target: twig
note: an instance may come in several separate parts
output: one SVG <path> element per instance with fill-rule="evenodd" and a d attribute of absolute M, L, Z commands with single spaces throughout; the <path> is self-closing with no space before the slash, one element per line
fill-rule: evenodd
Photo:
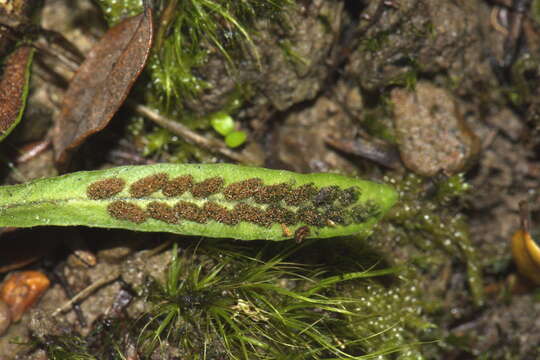
<path fill-rule="evenodd" d="M 65 293 L 68 297 L 72 299 L 75 297 L 74 292 L 72 288 L 64 275 L 63 270 L 65 266 L 64 261 L 60 265 L 55 267 L 51 273 L 55 277 L 57 281 L 63 289 Z M 76 302 L 71 302 L 70 306 L 74 311 L 79 322 L 81 327 L 86 327 L 87 325 L 86 319 L 80 307 L 80 304 Z"/>
<path fill-rule="evenodd" d="M 114 271 L 107 276 L 95 282 L 84 289 L 74 296 L 61 306 L 54 311 L 54 312 L 50 315 L 54 317 L 61 313 L 71 309 L 73 304 L 88 296 L 101 287 L 109 283 L 114 281 L 121 276 L 119 271 Z"/>
<path fill-rule="evenodd" d="M 138 113 L 159 125 L 180 136 L 185 140 L 196 145 L 204 148 L 212 152 L 217 153 L 243 164 L 250 165 L 262 165 L 261 160 L 253 154 L 248 152 L 243 154 L 230 150 L 221 140 L 201 136 L 184 125 L 166 117 L 146 106 L 128 100 L 126 103 Z M 53 43 L 57 43 L 61 48 L 65 49 L 67 54 L 71 55 L 71 57 L 65 54 L 62 56 L 52 53 L 44 46 L 31 45 L 43 52 L 58 59 L 67 66 L 70 70 L 75 71 L 78 65 L 83 61 L 84 57 L 71 43 L 59 34 L 39 28 L 36 28 L 38 32 L 48 35 L 48 39 L 54 39 Z M 5 18 L 0 17 L 0 26 Z M 67 79 L 64 80 L 68 83 Z"/>
<path fill-rule="evenodd" d="M 19 164 L 27 162 L 47 150 L 51 144 L 51 139 L 47 134 L 43 140 L 36 141 L 26 146 L 20 150 L 21 154 L 16 158 L 15 163 Z"/>
<path fill-rule="evenodd" d="M 146 258 L 150 258 L 156 255 L 166 249 L 171 245 L 172 241 L 173 240 L 168 240 L 154 248 L 147 250 L 143 253 Z"/>
<path fill-rule="evenodd" d="M 399 152 L 397 148 L 391 145 L 379 141 L 362 139 L 354 140 L 343 140 L 333 136 L 329 136 L 324 139 L 326 143 L 335 148 L 346 153 L 357 155 L 370 160 L 380 165 L 393 169 L 398 169 L 402 167 L 400 160 Z"/>
<path fill-rule="evenodd" d="M 182 137 L 185 140 L 196 145 L 204 148 L 212 152 L 216 152 L 240 163 L 250 165 L 261 165 L 260 160 L 256 157 L 249 153 L 245 154 L 238 153 L 229 149 L 222 141 L 216 139 L 204 137 L 193 131 L 184 125 L 178 122 L 168 118 L 160 114 L 156 111 L 144 105 L 135 103 L 131 101 L 126 101 L 126 104 L 133 108 L 136 112 L 177 135 Z"/>

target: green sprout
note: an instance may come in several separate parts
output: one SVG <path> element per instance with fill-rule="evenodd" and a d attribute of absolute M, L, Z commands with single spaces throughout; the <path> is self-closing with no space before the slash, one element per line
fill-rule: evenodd
<path fill-rule="evenodd" d="M 225 142 L 227 146 L 233 148 L 238 147 L 245 143 L 248 135 L 244 132 L 235 130 L 235 126 L 233 118 L 228 114 L 221 111 L 216 113 L 211 116 L 211 124 L 215 131 L 225 137 Z"/>
<path fill-rule="evenodd" d="M 219 112 L 212 115 L 211 118 L 211 122 L 213 129 L 222 135 L 226 136 L 234 130 L 234 121 L 232 117 L 228 114 L 223 112 Z"/>
<path fill-rule="evenodd" d="M 231 148 L 235 148 L 240 146 L 245 143 L 246 139 L 247 139 L 247 135 L 245 132 L 241 131 L 234 131 L 226 135 L 225 141 L 226 145 Z"/>

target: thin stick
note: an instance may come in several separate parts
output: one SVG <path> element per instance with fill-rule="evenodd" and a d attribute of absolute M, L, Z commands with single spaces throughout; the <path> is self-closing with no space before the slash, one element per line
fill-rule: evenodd
<path fill-rule="evenodd" d="M 60 307 L 55 310 L 50 316 L 56 316 L 61 313 L 67 311 L 71 309 L 73 304 L 88 296 L 101 287 L 109 283 L 114 281 L 120 277 L 120 271 L 114 271 L 107 276 L 95 282 L 84 289 L 78 293 L 70 299 Z"/>
<path fill-rule="evenodd" d="M 146 258 L 150 258 L 156 255 L 166 249 L 171 245 L 172 241 L 173 240 L 167 240 L 167 241 L 163 243 L 152 249 L 146 250 L 145 249 L 144 255 Z"/>
<path fill-rule="evenodd" d="M 73 298 L 75 294 L 74 291 L 68 282 L 64 274 L 65 263 L 64 262 L 58 266 L 56 266 L 51 275 L 54 276 L 63 289 L 65 293 L 69 298 Z M 86 319 L 82 311 L 79 303 L 76 302 L 72 304 L 72 308 L 75 313 L 81 327 L 86 327 L 87 325 Z"/>
<path fill-rule="evenodd" d="M 61 313 L 71 309 L 77 302 L 93 293 L 94 291 L 103 286 L 118 279 L 120 276 L 120 271 L 116 270 L 118 271 L 113 271 L 110 275 L 103 278 L 90 285 L 81 291 L 70 299 L 60 307 L 55 310 L 50 316 L 55 316 Z M 148 250 L 144 255 L 149 258 L 169 247 L 172 241 L 170 240 L 152 249 Z"/>

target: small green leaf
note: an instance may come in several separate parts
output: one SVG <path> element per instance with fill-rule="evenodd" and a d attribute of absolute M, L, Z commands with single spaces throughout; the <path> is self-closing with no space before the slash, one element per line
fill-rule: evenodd
<path fill-rule="evenodd" d="M 375 225 L 397 200 L 397 192 L 388 185 L 332 174 L 299 174 L 287 171 L 225 164 L 158 164 L 141 166 L 128 166 L 96 171 L 78 172 L 58 177 L 38 180 L 25 184 L 0 187 L 0 226 L 29 227 L 47 225 L 63 226 L 80 225 L 95 227 L 129 229 L 139 231 L 159 231 L 187 235 L 231 238 L 247 240 L 261 239 L 274 240 L 335 237 L 356 234 L 368 236 Z"/>
<path fill-rule="evenodd" d="M 213 115 L 211 119 L 211 123 L 214 130 L 221 134 L 222 136 L 226 136 L 231 133 L 234 129 L 234 121 L 232 117 L 228 114 L 223 112 L 218 112 Z"/>
<path fill-rule="evenodd" d="M 225 142 L 228 147 L 233 148 L 238 147 L 245 143 L 247 136 L 245 132 L 241 131 L 234 131 L 226 136 L 225 141 Z"/>

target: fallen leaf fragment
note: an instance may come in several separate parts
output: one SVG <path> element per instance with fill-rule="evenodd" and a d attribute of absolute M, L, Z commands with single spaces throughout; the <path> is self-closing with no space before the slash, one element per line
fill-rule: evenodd
<path fill-rule="evenodd" d="M 61 111 L 55 125 L 53 136 L 53 143 L 55 151 L 55 160 L 60 167 L 65 167 L 69 160 L 71 152 L 89 136 L 103 129 L 108 123 L 125 100 L 132 86 L 144 67 L 152 45 L 153 30 L 152 9 L 147 7 L 143 13 L 126 19 L 117 25 L 111 28 L 93 48 L 74 76 L 64 97 Z"/>
<path fill-rule="evenodd" d="M 540 257 L 537 256 L 540 252 L 540 248 L 536 244 L 529 233 L 519 229 L 514 234 L 512 237 L 511 242 L 512 255 L 517 266 L 519 273 L 526 278 L 532 281 L 535 285 L 540 285 Z"/>
<path fill-rule="evenodd" d="M 13 321 L 18 321 L 27 309 L 31 307 L 48 288 L 50 284 L 49 279 L 42 273 L 38 271 L 26 271 L 22 272 L 16 272 L 8 276 L 5 280 L 0 289 L 0 299 L 8 305 L 11 313 L 11 317 Z"/>
<path fill-rule="evenodd" d="M 536 241 L 532 237 L 530 230 L 530 215 L 527 201 L 520 202 L 520 209 L 521 227 L 513 234 L 511 241 L 511 249 L 513 258 L 520 274 L 531 281 L 536 285 L 540 285 L 540 247 Z"/>
<path fill-rule="evenodd" d="M 0 80 L 0 141 L 4 139 L 15 127 L 19 123 L 24 111 L 28 90 L 30 68 L 33 50 L 29 47 L 25 46 L 21 46 L 16 49 L 6 57 L 2 65 Z"/>

